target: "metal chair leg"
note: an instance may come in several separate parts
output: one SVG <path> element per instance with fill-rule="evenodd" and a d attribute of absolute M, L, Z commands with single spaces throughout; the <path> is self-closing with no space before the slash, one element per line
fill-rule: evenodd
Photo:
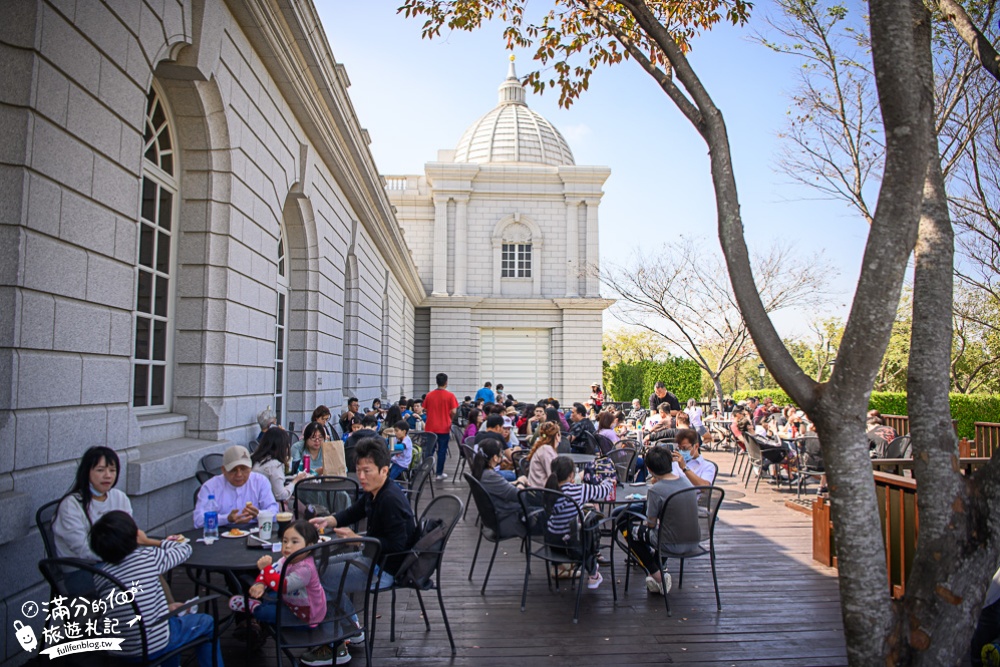
<path fill-rule="evenodd" d="M 716 571 L 716 558 L 714 550 L 714 544 L 710 548 L 710 556 L 713 580 L 713 581 L 717 603 L 717 610 L 721 612 L 722 610 Z"/>
<path fill-rule="evenodd" d="M 499 545 L 499 540 L 494 543 L 494 548 L 491 557 L 486 576 L 483 583 L 481 591 L 481 595 L 485 595 L 486 588 L 492 569 L 498 549 Z"/>
<path fill-rule="evenodd" d="M 426 631 L 430 632 L 429 618 L 424 605 L 421 594 L 419 589 L 414 589 L 416 593 L 418 600 L 419 605 L 425 622 Z"/>
<path fill-rule="evenodd" d="M 530 563 L 531 551 L 530 546 L 526 546 L 525 552 L 526 558 L 526 566 L 523 585 L 521 603 L 521 611 L 524 612 L 526 605 L 526 599 L 528 580 L 530 573 Z"/>
<path fill-rule="evenodd" d="M 456 649 L 445 608 L 440 583 L 440 569 L 437 574 L 437 585 L 436 585 L 439 604 L 451 648 L 452 655 L 455 655 Z"/>
<path fill-rule="evenodd" d="M 471 582 L 472 578 L 475 565 L 477 560 L 480 547 L 483 537 L 481 530 L 480 533 L 470 568 L 468 579 Z"/>

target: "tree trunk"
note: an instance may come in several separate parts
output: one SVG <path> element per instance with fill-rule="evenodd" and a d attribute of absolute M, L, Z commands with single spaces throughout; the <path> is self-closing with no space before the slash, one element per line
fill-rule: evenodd
<path fill-rule="evenodd" d="M 914 457 L 914 475 L 918 482 L 919 537 L 899 621 L 899 633 L 892 656 L 895 663 L 932 666 L 950 664 L 967 651 L 990 576 L 997 567 L 997 534 L 988 528 L 988 507 L 972 498 L 974 484 L 959 473 L 957 438 L 951 423 L 948 395 L 951 363 L 954 239 L 935 138 L 924 190 L 924 201 L 915 256 L 911 342 L 907 388 Z"/>
<path fill-rule="evenodd" d="M 716 374 L 711 376 L 712 381 L 714 386 L 716 395 L 718 408 L 721 412 L 723 408 L 723 404 L 724 398 L 720 375 Z"/>

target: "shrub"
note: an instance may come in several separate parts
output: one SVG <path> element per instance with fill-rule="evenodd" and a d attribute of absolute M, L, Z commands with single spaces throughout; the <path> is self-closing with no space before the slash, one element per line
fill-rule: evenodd
<path fill-rule="evenodd" d="M 673 392 L 682 403 L 690 398 L 701 399 L 701 368 L 691 359 L 670 356 L 665 362 L 646 361 L 634 362 L 622 362 L 605 368 L 604 380 L 607 394 L 615 401 L 629 401 L 638 397 L 644 406 L 657 381 L 663 381 L 669 391 Z"/>

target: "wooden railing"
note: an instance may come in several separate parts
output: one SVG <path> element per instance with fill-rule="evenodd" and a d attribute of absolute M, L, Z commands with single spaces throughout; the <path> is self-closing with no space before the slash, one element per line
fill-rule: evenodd
<path fill-rule="evenodd" d="M 977 422 L 974 424 L 975 430 L 975 437 L 972 445 L 975 455 L 981 457 L 991 457 L 996 450 L 1000 447 L 1000 423 Z"/>
<path fill-rule="evenodd" d="M 912 477 L 912 471 L 914 467 L 914 459 L 872 459 L 872 465 L 874 471 L 882 472 L 905 477 Z M 974 472 L 987 463 L 991 459 L 984 457 L 976 457 L 962 456 L 960 452 L 959 466 L 963 474 L 968 475 Z"/>
<path fill-rule="evenodd" d="M 905 472 L 912 468 L 912 460 L 895 460 L 884 459 L 873 461 L 877 501 L 885 543 L 890 593 L 894 598 L 901 597 L 905 590 L 905 584 L 916 548 L 919 523 L 917 504 L 917 482 L 913 477 L 883 472 L 878 468 L 890 468 Z M 812 510 L 813 526 L 813 559 L 827 566 L 837 567 L 836 548 L 833 536 L 834 519 L 829 503 L 821 496 L 813 504 Z M 964 474 L 969 474 L 987 462 L 988 458 L 960 458 L 960 468 Z"/>
<path fill-rule="evenodd" d="M 899 436 L 908 435 L 910 432 L 909 417 L 904 415 L 882 415 L 882 417 L 884 424 L 893 428 Z M 956 434 L 958 433 L 958 427 L 957 420 L 952 419 L 952 421 Z"/>

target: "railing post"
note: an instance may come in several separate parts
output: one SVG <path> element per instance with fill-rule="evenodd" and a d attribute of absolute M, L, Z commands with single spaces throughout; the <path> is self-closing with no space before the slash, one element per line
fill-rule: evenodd
<path fill-rule="evenodd" d="M 812 508 L 813 523 L 812 528 L 813 559 L 829 567 L 833 564 L 831 536 L 830 507 L 825 498 L 817 497 L 814 502 Z"/>

